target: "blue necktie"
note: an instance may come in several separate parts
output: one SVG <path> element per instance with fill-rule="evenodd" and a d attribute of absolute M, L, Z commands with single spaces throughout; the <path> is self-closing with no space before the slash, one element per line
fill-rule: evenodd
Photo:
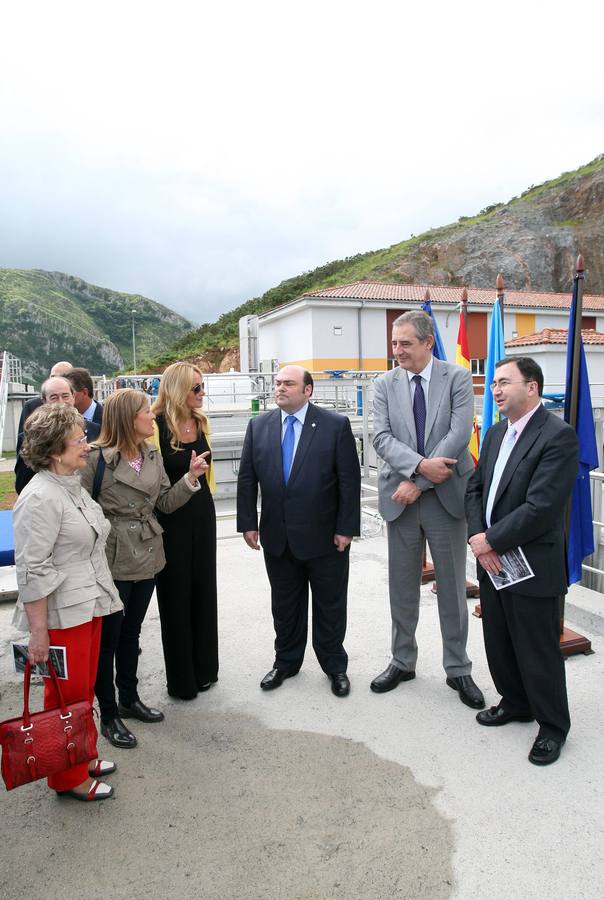
<path fill-rule="evenodd" d="M 422 379 L 420 375 L 414 375 L 412 380 L 415 382 L 415 390 L 413 402 L 413 411 L 416 429 L 417 445 L 417 452 L 423 456 L 425 452 L 424 442 L 425 438 L 426 412 L 425 396 L 422 385 Z"/>
<path fill-rule="evenodd" d="M 287 485 L 293 460 L 295 441 L 294 423 L 296 422 L 296 417 L 292 415 L 288 415 L 285 420 L 286 425 L 286 429 L 282 444 L 282 459 L 284 483 Z"/>

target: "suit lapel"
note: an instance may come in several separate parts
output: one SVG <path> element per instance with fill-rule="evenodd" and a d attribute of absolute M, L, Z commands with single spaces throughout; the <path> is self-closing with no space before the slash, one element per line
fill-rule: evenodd
<path fill-rule="evenodd" d="M 275 480 L 279 482 L 282 488 L 284 486 L 281 443 L 282 437 L 282 421 L 280 407 L 268 414 L 272 417 L 268 423 L 268 431 L 269 451 L 268 458 L 275 461 L 276 466 L 275 471 Z"/>
<path fill-rule="evenodd" d="M 318 427 L 318 422 L 319 416 L 315 406 L 309 403 L 304 423 L 294 458 L 288 482 L 288 486 L 293 483 L 304 461 Z"/>
<path fill-rule="evenodd" d="M 494 470 L 502 443 L 507 430 L 507 421 L 502 421 L 489 429 L 489 434 L 493 433 L 491 445 L 486 463 L 486 467 L 484 483 L 486 488 L 483 492 L 483 512 L 486 511 L 488 496 L 492 482 Z"/>
<path fill-rule="evenodd" d="M 417 446 L 417 438 L 414 423 L 414 419 L 411 398 L 411 392 L 409 384 L 409 379 L 406 371 L 399 367 L 394 372 L 392 388 L 400 413 L 399 420 L 404 426 L 409 436 L 414 450 Z"/>
<path fill-rule="evenodd" d="M 426 446 L 444 393 L 448 390 L 448 369 L 444 366 L 440 365 L 439 360 L 434 359 L 433 363 L 428 392 L 428 398 L 424 444 Z"/>
<path fill-rule="evenodd" d="M 513 450 L 503 471 L 494 500 L 494 506 L 509 484 L 519 464 L 526 455 L 538 437 L 544 424 L 547 413 L 542 406 L 541 409 L 534 413 L 523 430 Z"/>

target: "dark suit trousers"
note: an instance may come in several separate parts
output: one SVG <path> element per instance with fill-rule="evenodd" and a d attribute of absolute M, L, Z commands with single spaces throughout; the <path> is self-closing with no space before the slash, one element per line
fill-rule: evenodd
<path fill-rule="evenodd" d="M 480 593 L 484 639 L 488 663 L 495 686 L 502 698 L 500 705 L 508 711 L 521 715 L 532 714 L 539 724 L 541 736 L 559 739 L 565 737 L 570 727 L 570 720 L 566 688 L 565 668 L 559 644 L 559 603 L 556 597 L 526 597 L 508 590 L 499 592 L 495 589 L 487 576 L 481 580 Z"/>
<path fill-rule="evenodd" d="M 349 571 L 349 547 L 343 552 L 338 552 L 334 547 L 334 551 L 325 556 L 304 560 L 296 559 L 288 546 L 282 556 L 273 556 L 264 551 L 265 563 L 271 587 L 272 611 L 276 635 L 275 642 L 275 668 L 296 672 L 302 664 L 307 640 L 308 626 L 308 605 L 309 585 L 312 592 L 312 643 L 321 668 L 328 674 L 346 672 L 348 658 L 343 646 L 346 629 L 348 575 Z"/>

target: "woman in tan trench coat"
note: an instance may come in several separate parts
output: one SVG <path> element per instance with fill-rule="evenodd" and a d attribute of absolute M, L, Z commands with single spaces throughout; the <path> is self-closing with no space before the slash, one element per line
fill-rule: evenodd
<path fill-rule="evenodd" d="M 137 668 L 140 630 L 154 589 L 154 577 L 165 565 L 161 528 L 154 513 L 155 507 L 166 514 L 184 505 L 199 488 L 198 478 L 209 469 L 205 459 L 192 453 L 188 472 L 172 487 L 166 474 L 159 451 L 145 442 L 153 433 L 154 415 L 149 406 L 149 398 L 142 392 L 129 389 L 115 391 L 105 404 L 101 435 L 90 455 L 87 466 L 82 475 L 82 485 L 91 493 L 102 453 L 104 469 L 97 500 L 112 525 L 107 544 L 107 558 L 112 575 L 124 605 L 124 613 L 107 617 L 103 625 L 98 670 L 95 689 L 100 708 L 102 733 L 115 747 L 128 748 L 136 746 L 136 738 L 123 722 L 122 718 L 135 718 L 145 722 L 160 722 L 164 713 L 143 703 L 138 694 Z M 114 658 L 119 699 L 116 703 L 113 679 Z"/>

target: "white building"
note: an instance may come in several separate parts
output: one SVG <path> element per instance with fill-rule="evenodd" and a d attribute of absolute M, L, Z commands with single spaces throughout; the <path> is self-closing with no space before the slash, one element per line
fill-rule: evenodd
<path fill-rule="evenodd" d="M 383 371 L 392 365 L 390 342 L 392 321 L 406 310 L 419 309 L 428 291 L 448 359 L 454 361 L 463 288 L 362 281 L 307 293 L 290 302 L 256 317 L 245 317 L 241 320 L 242 362 L 248 360 L 252 371 L 253 348 L 258 369 L 262 362 L 277 361 L 279 365 L 296 363 L 314 372 L 334 370 Z M 504 333 L 507 341 L 549 329 L 567 329 L 571 294 L 522 291 L 507 291 L 504 296 Z M 491 309 L 496 298 L 495 290 L 468 288 L 467 331 L 473 374 L 482 374 L 487 351 Z M 584 295 L 582 328 L 604 331 L 604 296 Z"/>

